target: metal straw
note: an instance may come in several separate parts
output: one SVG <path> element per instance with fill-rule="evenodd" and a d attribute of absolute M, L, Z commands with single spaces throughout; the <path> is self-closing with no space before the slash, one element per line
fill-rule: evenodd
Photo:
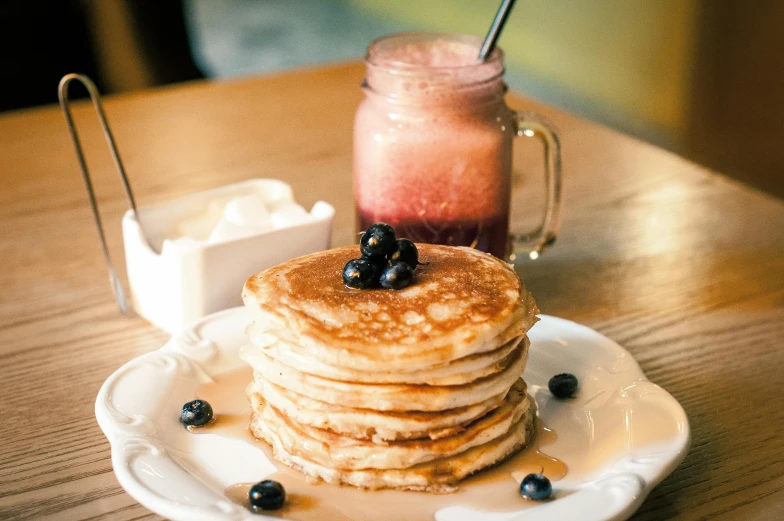
<path fill-rule="evenodd" d="M 88 91 L 116 166 L 121 178 L 131 208 L 138 220 L 138 215 L 135 200 L 112 134 L 106 119 L 100 100 L 100 96 L 97 88 L 90 78 L 84 75 L 71 73 L 61 79 L 58 89 L 59 102 L 64 113 L 70 136 L 74 146 L 86 188 L 106 263 L 108 267 L 110 282 L 118 305 L 122 313 L 128 312 L 127 300 L 121 284 L 113 266 L 100 216 L 92 182 L 83 151 L 72 117 L 68 89 L 71 82 L 75 80 L 83 84 Z M 139 225 L 143 236 L 149 242 L 139 220 Z"/>
<path fill-rule="evenodd" d="M 485 61 L 491 54 L 495 47 L 500 34 L 513 6 L 515 0 L 503 0 L 484 41 L 478 57 L 478 61 L 481 62 Z"/>

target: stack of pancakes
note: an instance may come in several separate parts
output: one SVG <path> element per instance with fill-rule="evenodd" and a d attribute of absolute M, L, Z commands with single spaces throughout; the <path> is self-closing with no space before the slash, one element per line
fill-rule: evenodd
<path fill-rule="evenodd" d="M 328 482 L 370 488 L 389 488 L 451 492 L 459 480 L 500 460 L 527 444 L 533 432 L 533 414 L 521 375 L 525 367 L 529 344 L 526 333 L 536 320 L 537 307 L 512 268 L 496 258 L 472 249 L 418 244 L 422 266 L 417 268 L 414 284 L 402 290 L 355 290 L 344 287 L 340 273 L 346 262 L 358 255 L 358 247 L 338 248 L 295 259 L 251 277 L 243 289 L 243 299 L 255 319 L 248 331 L 251 342 L 240 354 L 254 369 L 254 380 L 247 390 L 252 405 L 251 432 L 271 444 L 275 458 L 311 476 Z"/>

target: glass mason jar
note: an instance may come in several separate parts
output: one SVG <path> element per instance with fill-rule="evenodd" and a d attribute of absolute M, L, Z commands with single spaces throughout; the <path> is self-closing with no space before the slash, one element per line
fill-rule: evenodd
<path fill-rule="evenodd" d="M 485 62 L 476 62 L 481 40 L 473 36 L 443 33 L 405 33 L 382 38 L 370 44 L 366 59 L 365 97 L 355 115 L 353 177 L 359 231 L 378 221 L 394 226 L 398 236 L 421 242 L 475 247 L 503 258 L 509 254 L 527 252 L 533 259 L 556 238 L 560 220 L 560 149 L 557 135 L 540 115 L 514 112 L 504 102 L 505 92 L 503 54 L 498 47 Z M 512 144 L 515 136 L 538 137 L 544 142 L 548 193 L 545 216 L 540 227 L 530 234 L 509 236 L 511 186 Z"/>

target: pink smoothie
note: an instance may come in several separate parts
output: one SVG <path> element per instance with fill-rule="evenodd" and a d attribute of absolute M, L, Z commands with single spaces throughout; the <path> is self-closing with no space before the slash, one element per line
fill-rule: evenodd
<path fill-rule="evenodd" d="M 360 230 L 375 222 L 386 222 L 394 226 L 399 236 L 422 242 L 433 242 L 477 247 L 501 257 L 505 254 L 508 231 L 512 139 L 514 135 L 513 114 L 503 102 L 502 55 L 498 51 L 487 63 L 475 64 L 480 41 L 461 37 L 458 41 L 445 38 L 431 39 L 433 35 L 399 35 L 375 42 L 368 52 L 365 97 L 356 115 L 354 136 L 354 186 Z"/>

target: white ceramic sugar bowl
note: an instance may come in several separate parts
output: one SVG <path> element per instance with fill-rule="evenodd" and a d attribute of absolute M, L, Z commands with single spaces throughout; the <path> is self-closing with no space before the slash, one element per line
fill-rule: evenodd
<path fill-rule="evenodd" d="M 172 332 L 208 314 L 241 304 L 240 293 L 247 278 L 257 272 L 295 257 L 329 248 L 335 209 L 329 204 L 319 200 L 308 213 L 295 203 L 291 187 L 282 181 L 271 179 L 254 179 L 185 196 L 156 205 L 138 208 L 138 217 L 130 210 L 124 215 L 122 223 L 128 280 L 131 289 L 133 306 L 137 313 L 161 329 Z"/>

